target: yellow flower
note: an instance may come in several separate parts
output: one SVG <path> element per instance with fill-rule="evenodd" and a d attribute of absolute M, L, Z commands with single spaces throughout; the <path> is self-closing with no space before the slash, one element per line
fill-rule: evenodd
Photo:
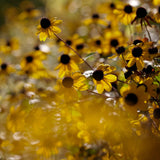
<path fill-rule="evenodd" d="M 116 53 L 116 49 L 119 45 L 120 46 L 124 45 L 126 40 L 123 35 L 119 30 L 115 30 L 111 32 L 105 32 L 105 45 L 106 49 L 104 55 L 108 55 Z"/>
<path fill-rule="evenodd" d="M 91 15 L 93 16 L 92 17 L 84 20 L 83 23 L 86 25 L 94 24 L 107 25 L 107 22 L 105 20 L 101 18 L 99 14 L 95 13 Z"/>
<path fill-rule="evenodd" d="M 88 42 L 89 47 L 88 50 L 89 53 L 94 52 L 98 52 L 99 54 L 106 55 L 108 54 L 108 48 L 106 46 L 106 39 L 105 39 L 101 37 L 95 37 L 97 38 L 90 39 Z"/>
<path fill-rule="evenodd" d="M 126 110 L 134 113 L 138 110 L 137 109 L 143 110 L 147 110 L 147 103 L 146 103 L 149 98 L 149 95 L 147 91 L 146 93 L 146 87 L 143 85 L 137 86 L 136 84 L 132 84 L 127 87 L 125 86 L 121 88 L 120 92 L 122 96 L 122 98 L 120 100 L 121 104 L 123 105 Z"/>
<path fill-rule="evenodd" d="M 65 43 L 61 41 L 60 44 L 59 51 L 64 53 L 65 54 L 70 54 L 68 53 L 75 54 L 71 49 L 67 46 L 66 45 L 67 44 L 68 45 L 75 50 L 79 52 L 82 52 L 83 51 L 85 46 L 84 43 L 84 39 L 80 38 L 78 34 L 74 34 L 72 37 L 65 40 L 66 43 L 66 44 L 65 44 Z"/>
<path fill-rule="evenodd" d="M 134 9 L 131 5 L 127 4 L 123 5 L 118 5 L 117 9 L 114 10 L 114 14 L 116 14 L 122 23 L 126 25 L 130 24 L 133 19 L 135 18 L 136 14 Z"/>
<path fill-rule="evenodd" d="M 40 11 L 39 10 L 34 8 L 35 7 L 29 7 L 25 8 L 25 9 L 21 14 L 20 12 L 19 19 L 22 20 L 23 20 L 27 18 L 35 18 L 39 16 L 40 16 Z"/>
<path fill-rule="evenodd" d="M 108 92 L 110 92 L 112 88 L 112 87 L 111 83 L 116 81 L 117 80 L 117 76 L 116 76 L 110 73 L 112 72 L 116 69 L 113 67 L 108 66 L 110 65 L 105 65 L 101 64 L 93 73 L 92 75 L 94 84 L 96 85 L 96 88 L 98 92 L 99 93 L 101 94 L 105 89 Z"/>
<path fill-rule="evenodd" d="M 144 55 L 147 54 L 147 50 L 146 52 L 147 46 L 140 43 L 139 43 L 135 45 L 131 45 L 129 48 L 129 51 L 125 58 L 125 60 L 126 60 L 128 61 L 127 66 L 127 67 L 131 67 L 135 64 L 136 64 L 137 70 L 140 71 L 144 68 L 144 60 L 143 62 L 144 58 Z"/>
<path fill-rule="evenodd" d="M 88 89 L 88 86 L 86 77 L 79 72 L 74 72 L 76 73 L 70 74 L 66 76 L 61 80 L 57 82 L 57 86 L 55 86 L 55 89 L 58 91 L 57 96 L 58 102 L 60 98 L 60 102 L 61 101 L 63 100 L 68 102 L 73 101 L 78 99 L 78 92 L 76 91 L 84 91 Z"/>
<path fill-rule="evenodd" d="M 11 38 L 13 39 L 10 39 L 4 42 L 1 43 L 3 43 L 0 47 L 0 51 L 2 51 L 4 53 L 11 53 L 11 52 L 19 49 L 19 41 L 15 38 Z"/>
<path fill-rule="evenodd" d="M 39 36 L 40 41 L 45 41 L 48 36 L 48 38 L 52 38 L 56 37 L 53 35 L 61 32 L 61 29 L 56 26 L 58 25 L 63 22 L 61 21 L 63 20 L 56 20 L 55 18 L 50 20 L 51 19 L 46 18 L 42 18 L 40 22 L 40 25 L 38 25 L 37 30 L 38 30 L 36 34 L 36 35 L 40 35 Z"/>
<path fill-rule="evenodd" d="M 22 59 L 21 64 L 21 72 L 19 73 L 24 74 L 26 74 L 31 76 L 35 78 L 44 77 L 48 76 L 44 66 L 42 62 L 42 61 L 46 59 L 46 56 L 40 51 L 35 51 L 33 52 L 32 52 L 28 55 Z"/>
<path fill-rule="evenodd" d="M 78 61 L 80 61 L 80 58 L 75 55 L 76 56 L 70 56 L 67 54 L 62 54 L 59 60 L 60 62 L 60 64 L 54 69 L 57 70 L 59 69 L 59 76 L 60 78 L 64 77 L 65 74 L 72 73 L 80 70 L 79 69 L 79 68 L 76 63 Z"/>

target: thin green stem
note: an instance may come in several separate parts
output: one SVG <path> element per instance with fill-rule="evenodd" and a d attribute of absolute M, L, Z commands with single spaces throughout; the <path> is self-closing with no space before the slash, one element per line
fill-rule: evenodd
<path fill-rule="evenodd" d="M 145 22 L 144 21 L 144 25 L 149 37 L 150 41 L 152 41 L 151 36 L 147 28 L 147 26 Z"/>

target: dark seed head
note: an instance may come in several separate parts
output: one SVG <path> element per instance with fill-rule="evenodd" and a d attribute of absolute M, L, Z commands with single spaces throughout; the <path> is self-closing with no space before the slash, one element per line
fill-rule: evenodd
<path fill-rule="evenodd" d="M 153 115 L 155 119 L 160 119 L 160 108 L 155 108 L 157 109 L 154 109 Z"/>
<path fill-rule="evenodd" d="M 92 18 L 95 19 L 99 19 L 99 15 L 96 13 L 92 15 Z"/>
<path fill-rule="evenodd" d="M 40 50 L 40 47 L 38 45 L 33 48 L 36 50 Z"/>
<path fill-rule="evenodd" d="M 27 7 L 26 12 L 30 13 L 33 9 L 34 8 L 28 8 Z"/>
<path fill-rule="evenodd" d="M 145 67 L 145 73 L 148 74 L 156 72 L 155 71 L 155 69 L 150 65 L 148 65 L 146 69 Z"/>
<path fill-rule="evenodd" d="M 73 79 L 70 77 L 65 77 L 62 81 L 63 86 L 67 88 L 71 88 L 73 85 Z"/>
<path fill-rule="evenodd" d="M 135 45 L 139 43 L 142 43 L 142 41 L 137 39 L 133 41 L 134 46 Z"/>
<path fill-rule="evenodd" d="M 117 48 L 116 51 L 118 54 L 121 54 L 125 52 L 125 48 L 122 46 L 121 46 Z"/>
<path fill-rule="evenodd" d="M 113 3 L 111 3 L 110 6 L 111 9 L 115 9 L 115 4 Z"/>
<path fill-rule="evenodd" d="M 118 45 L 119 43 L 117 39 L 113 39 L 110 41 L 110 45 L 113 47 L 119 46 Z"/>
<path fill-rule="evenodd" d="M 136 12 L 137 18 L 144 18 L 147 14 L 147 12 L 145 8 L 141 7 L 139 7 Z"/>
<path fill-rule="evenodd" d="M 72 45 L 72 41 L 70 40 L 66 40 L 67 45 L 70 45 L 68 46 Z"/>
<path fill-rule="evenodd" d="M 11 46 L 11 41 L 9 40 L 7 40 L 6 44 L 7 46 Z"/>
<path fill-rule="evenodd" d="M 158 8 L 158 13 L 160 13 L 160 5 Z"/>
<path fill-rule="evenodd" d="M 101 40 L 96 40 L 95 43 L 98 47 L 99 46 L 101 45 Z"/>
<path fill-rule="evenodd" d="M 92 75 L 95 80 L 99 81 L 103 79 L 104 75 L 102 70 L 97 70 L 93 72 L 93 75 Z"/>
<path fill-rule="evenodd" d="M 157 54 L 158 52 L 158 48 L 156 47 L 152 47 L 148 49 L 149 54 Z"/>
<path fill-rule="evenodd" d="M 130 70 L 128 70 L 128 71 L 124 73 L 125 79 L 126 79 L 132 75 L 132 71 Z"/>
<path fill-rule="evenodd" d="M 76 44 L 76 49 L 79 50 L 83 49 L 84 48 L 84 44 L 78 44 L 77 46 Z"/>
<path fill-rule="evenodd" d="M 140 57 L 142 55 L 143 51 L 140 47 L 134 47 L 132 50 L 132 55 L 135 57 Z"/>
<path fill-rule="evenodd" d="M 1 65 L 1 69 L 4 70 L 6 70 L 7 66 L 7 64 L 6 63 L 2 63 Z"/>
<path fill-rule="evenodd" d="M 26 59 L 27 63 L 31 63 L 33 60 L 33 56 L 27 56 Z"/>
<path fill-rule="evenodd" d="M 42 18 L 40 22 L 41 27 L 44 29 L 45 29 L 51 26 L 51 23 L 49 19 L 47 18 Z"/>
<path fill-rule="evenodd" d="M 160 88 L 157 88 L 156 92 L 158 93 L 156 94 L 160 94 Z"/>
<path fill-rule="evenodd" d="M 132 13 L 132 6 L 128 5 L 127 4 L 124 8 L 124 12 L 128 14 Z"/>
<path fill-rule="evenodd" d="M 138 98 L 134 93 L 130 93 L 126 95 L 128 96 L 125 97 L 125 101 L 127 105 L 131 105 L 132 106 L 136 105 L 138 101 Z"/>
<path fill-rule="evenodd" d="M 63 54 L 60 59 L 60 62 L 64 64 L 68 64 L 70 62 L 70 58 L 67 54 Z"/>

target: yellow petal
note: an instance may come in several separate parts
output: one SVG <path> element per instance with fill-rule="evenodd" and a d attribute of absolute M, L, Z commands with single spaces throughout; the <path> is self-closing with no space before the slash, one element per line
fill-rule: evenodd
<path fill-rule="evenodd" d="M 103 87 L 102 83 L 98 83 L 96 88 L 98 93 L 101 94 L 102 94 L 104 90 L 104 85 Z"/>
<path fill-rule="evenodd" d="M 40 41 L 45 41 L 48 35 L 44 32 L 41 32 L 39 36 Z"/>

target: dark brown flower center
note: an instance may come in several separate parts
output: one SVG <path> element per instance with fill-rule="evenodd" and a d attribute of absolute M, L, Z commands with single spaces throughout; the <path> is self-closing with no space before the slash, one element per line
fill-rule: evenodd
<path fill-rule="evenodd" d="M 72 41 L 70 40 L 66 40 L 67 45 L 70 45 L 68 46 L 72 45 Z"/>
<path fill-rule="evenodd" d="M 38 45 L 33 48 L 36 50 L 40 50 L 40 47 Z"/>
<path fill-rule="evenodd" d="M 160 13 L 160 5 L 158 8 L 158 13 Z"/>
<path fill-rule="evenodd" d="M 99 46 L 101 45 L 101 40 L 96 40 L 95 43 L 98 47 Z"/>
<path fill-rule="evenodd" d="M 115 9 L 115 4 L 113 3 L 111 3 L 110 6 L 111 9 Z"/>
<path fill-rule="evenodd" d="M 11 46 L 11 41 L 9 40 L 7 40 L 6 44 L 7 46 Z"/>
<path fill-rule="evenodd" d="M 60 62 L 64 64 L 68 64 L 70 62 L 70 58 L 67 54 L 63 54 L 60 59 Z"/>
<path fill-rule="evenodd" d="M 110 41 L 110 45 L 113 47 L 119 46 L 118 45 L 119 43 L 117 39 L 113 39 Z"/>
<path fill-rule="evenodd" d="M 116 51 L 118 54 L 121 54 L 125 52 L 125 48 L 122 46 L 121 46 L 117 48 Z"/>
<path fill-rule="evenodd" d="M 97 70 L 93 72 L 93 75 L 92 75 L 95 80 L 99 81 L 103 79 L 104 75 L 102 70 Z"/>
<path fill-rule="evenodd" d="M 27 63 L 31 63 L 33 60 L 33 56 L 27 56 L 26 59 Z"/>
<path fill-rule="evenodd" d="M 125 102 L 126 104 L 131 106 L 136 105 L 138 101 L 138 96 L 137 98 L 136 94 L 132 93 L 128 93 L 130 94 L 127 94 L 125 98 Z"/>
<path fill-rule="evenodd" d="M 158 48 L 156 47 L 152 47 L 148 49 L 149 54 L 157 54 L 158 52 Z"/>
<path fill-rule="evenodd" d="M 147 14 L 147 12 L 145 8 L 141 7 L 139 7 L 136 12 L 137 18 L 144 18 Z"/>
<path fill-rule="evenodd" d="M 99 19 L 99 14 L 95 13 L 92 15 L 93 20 L 94 19 Z"/>
<path fill-rule="evenodd" d="M 132 50 L 132 55 L 135 57 L 140 57 L 142 55 L 143 51 L 140 47 L 134 47 Z"/>
<path fill-rule="evenodd" d="M 47 18 L 42 18 L 40 22 L 41 27 L 44 29 L 45 29 L 51 26 L 51 23 L 49 19 Z"/>
<path fill-rule="evenodd" d="M 33 11 L 34 8 L 28 8 L 27 7 L 26 12 L 31 13 L 29 12 Z"/>
<path fill-rule="evenodd" d="M 132 6 L 128 5 L 127 4 L 124 8 L 124 12 L 128 14 L 132 13 Z"/>
<path fill-rule="evenodd" d="M 83 49 L 84 48 L 84 44 L 78 44 L 77 46 L 76 44 L 76 49 L 79 50 Z"/>
<path fill-rule="evenodd" d="M 138 40 L 134 40 L 133 44 L 135 45 L 139 43 L 142 43 L 142 41 L 137 39 Z"/>
<path fill-rule="evenodd" d="M 67 88 L 71 88 L 73 86 L 73 82 L 74 82 L 72 78 L 70 77 L 65 77 L 62 81 L 63 86 Z"/>
<path fill-rule="evenodd" d="M 157 109 L 154 109 L 153 115 L 155 119 L 160 119 L 160 108 L 155 108 Z"/>
<path fill-rule="evenodd" d="M 7 68 L 7 64 L 6 63 L 2 63 L 1 65 L 1 69 L 4 70 L 8 69 Z"/>

